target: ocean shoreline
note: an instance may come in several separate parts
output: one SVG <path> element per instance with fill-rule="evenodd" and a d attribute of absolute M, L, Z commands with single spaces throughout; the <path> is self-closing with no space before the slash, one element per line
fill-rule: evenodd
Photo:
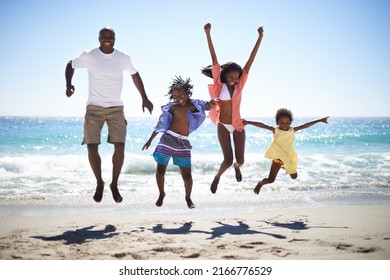
<path fill-rule="evenodd" d="M 95 189 L 95 179 L 89 166 L 86 148 L 80 145 L 82 134 L 82 121 L 26 119 L 0 119 L 2 129 L 0 135 L 0 260 L 97 260 L 161 260 L 165 259 L 184 260 L 248 260 L 267 259 L 284 260 L 307 259 L 345 259 L 360 260 L 389 259 L 390 222 L 390 141 L 390 118 L 377 119 L 361 118 L 345 119 L 331 118 L 329 125 L 319 125 L 297 134 L 296 148 L 299 159 L 297 181 L 281 171 L 274 183 L 265 186 L 257 196 L 253 192 L 254 185 L 269 173 L 270 163 L 263 155 L 272 138 L 269 132 L 248 127 L 245 163 L 242 168 L 243 181 L 236 182 L 234 168 L 230 168 L 221 178 L 217 193 L 212 195 L 209 188 L 222 159 L 214 125 L 206 122 L 191 138 L 193 149 L 193 184 L 192 199 L 197 208 L 188 209 L 184 199 L 183 182 L 177 167 L 169 164 L 165 180 L 166 197 L 162 208 L 154 206 L 158 195 L 155 177 L 156 164 L 152 158 L 153 146 L 147 151 L 140 151 L 154 125 L 149 121 L 133 122 L 128 134 L 125 161 L 119 181 L 119 189 L 124 199 L 119 205 L 114 202 L 108 186 L 112 175 L 112 146 L 105 143 L 106 132 L 102 132 L 102 171 L 106 186 L 102 202 L 97 204 L 92 199 Z"/>

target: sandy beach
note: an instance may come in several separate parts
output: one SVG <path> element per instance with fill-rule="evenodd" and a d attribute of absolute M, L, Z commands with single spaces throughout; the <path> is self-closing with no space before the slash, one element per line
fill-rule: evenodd
<path fill-rule="evenodd" d="M 390 205 L 362 205 L 360 206 L 319 206 L 294 209 L 266 210 L 259 212 L 221 215 L 205 214 L 200 215 L 192 214 L 190 209 L 186 215 L 128 215 L 124 212 L 117 214 L 111 213 L 95 215 L 81 213 L 77 215 L 8 216 L 0 218 L 0 260 L 7 260 L 186 260 L 190 259 L 195 260 L 390 260 Z"/>

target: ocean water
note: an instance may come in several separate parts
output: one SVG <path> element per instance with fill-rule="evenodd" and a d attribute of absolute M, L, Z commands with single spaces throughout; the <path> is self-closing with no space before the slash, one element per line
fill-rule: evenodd
<path fill-rule="evenodd" d="M 291 207 L 307 207 L 319 205 L 368 204 L 390 204 L 390 118 L 330 118 L 328 125 L 321 123 L 296 133 L 295 147 L 299 158 L 297 180 L 293 180 L 281 170 L 275 182 L 264 187 L 259 196 L 252 193 L 257 182 L 268 175 L 270 163 L 263 155 L 272 139 L 272 132 L 251 126 L 246 127 L 246 161 L 242 168 L 243 182 L 236 182 L 233 168 L 229 169 L 222 177 L 216 194 L 211 194 L 209 188 L 222 160 L 222 156 L 216 134 L 216 126 L 207 119 L 197 131 L 190 135 L 193 167 L 192 172 L 194 181 L 192 197 L 197 208 L 188 210 L 184 201 L 184 187 L 178 168 L 169 164 L 165 186 L 167 195 L 162 208 L 153 206 L 158 194 L 154 176 L 156 164 L 151 155 L 159 139 L 158 135 L 149 150 L 141 151 L 142 147 L 149 137 L 158 118 L 129 118 L 125 160 L 120 179 L 120 191 L 124 199 L 123 203 L 117 205 L 112 199 L 108 188 L 111 178 L 111 158 L 114 147 L 106 142 L 107 128 L 103 128 L 101 150 L 103 175 L 106 185 L 103 201 L 97 205 L 92 199 L 95 188 L 95 180 L 88 162 L 86 146 L 81 145 L 83 130 L 83 118 L 0 117 L 0 203 L 1 215 L 23 214 L 28 215 L 44 211 L 54 213 L 61 211 L 72 214 L 80 210 L 95 212 L 120 211 L 132 214 L 167 214 L 206 213 L 248 212 Z M 263 118 L 258 120 L 273 126 L 274 118 Z M 297 118 L 292 125 L 298 125 L 312 119 Z"/>

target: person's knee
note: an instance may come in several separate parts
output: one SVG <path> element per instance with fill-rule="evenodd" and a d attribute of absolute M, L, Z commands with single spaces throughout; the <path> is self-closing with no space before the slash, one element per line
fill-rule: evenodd
<path fill-rule="evenodd" d="M 226 157 L 224 160 L 224 164 L 229 167 L 232 166 L 233 162 L 233 157 Z"/>
<path fill-rule="evenodd" d="M 190 174 L 185 174 L 187 175 L 183 175 L 182 177 L 185 182 L 192 182 L 193 178 L 192 180 L 192 175 Z"/>
<path fill-rule="evenodd" d="M 244 158 L 237 158 L 236 161 L 236 163 L 239 167 L 243 165 L 245 161 Z"/>
<path fill-rule="evenodd" d="M 275 181 L 275 177 L 272 177 L 267 179 L 269 184 L 276 182 Z"/>
<path fill-rule="evenodd" d="M 156 178 L 160 178 L 165 176 L 165 171 L 159 170 L 157 170 L 155 174 Z"/>
<path fill-rule="evenodd" d="M 89 151 L 97 151 L 99 146 L 98 144 L 87 144 L 87 147 Z"/>
<path fill-rule="evenodd" d="M 88 144 L 87 147 L 89 156 L 93 156 L 98 155 L 98 149 L 99 145 L 97 144 Z"/>
<path fill-rule="evenodd" d="M 115 152 L 124 152 L 124 150 L 125 144 L 123 143 L 114 143 Z"/>
<path fill-rule="evenodd" d="M 156 170 L 156 174 L 155 172 L 156 178 L 160 177 L 164 177 L 166 172 L 166 167 L 162 165 L 159 164 Z"/>
<path fill-rule="evenodd" d="M 193 179 L 192 178 L 192 174 L 191 169 L 185 168 L 181 168 L 181 174 L 182 178 L 185 183 L 191 183 Z"/>

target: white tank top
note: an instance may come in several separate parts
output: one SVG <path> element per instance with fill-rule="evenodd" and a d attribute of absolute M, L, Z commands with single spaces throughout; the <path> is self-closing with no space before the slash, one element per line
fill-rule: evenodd
<path fill-rule="evenodd" d="M 78 57 L 72 60 L 72 68 L 85 68 L 88 70 L 89 84 L 89 92 L 87 105 L 93 105 L 103 107 L 124 106 L 121 97 L 123 82 L 123 74 L 125 70 L 132 75 L 138 72 L 137 71 L 129 55 L 116 49 L 110 54 L 105 54 L 101 52 L 99 48 L 93 48 L 95 49 L 85 51 Z"/>

